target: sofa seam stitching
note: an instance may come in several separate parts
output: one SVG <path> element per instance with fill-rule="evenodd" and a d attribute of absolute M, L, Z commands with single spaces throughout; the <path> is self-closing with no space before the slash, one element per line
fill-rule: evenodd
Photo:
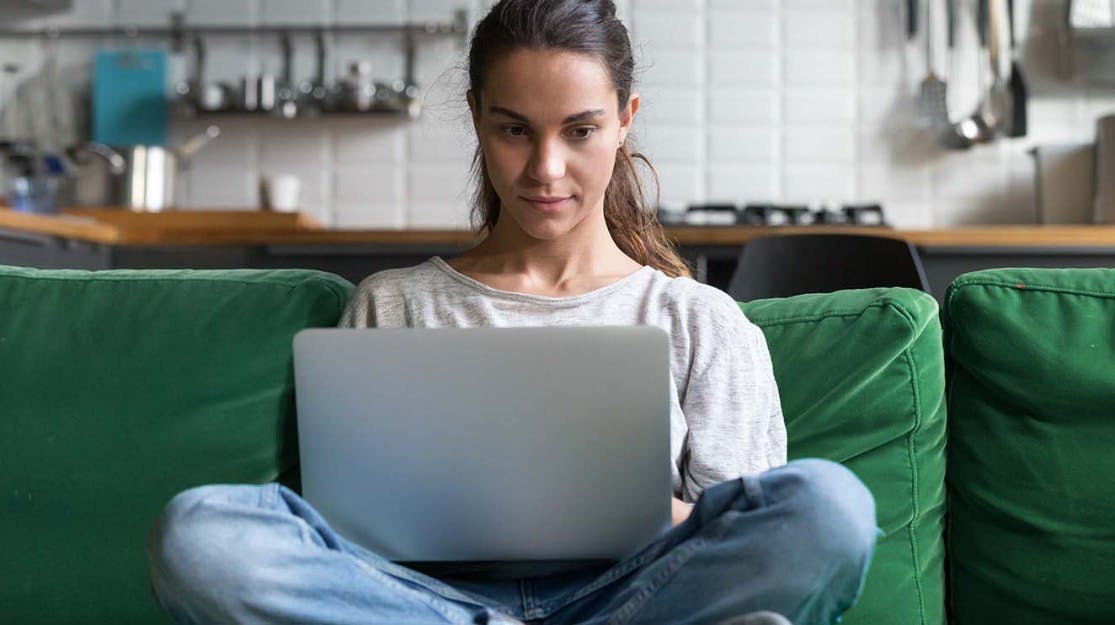
<path fill-rule="evenodd" d="M 949 288 L 949 293 L 955 293 L 967 287 L 978 286 L 993 286 L 1012 290 L 1029 291 L 1039 293 L 1052 293 L 1082 295 L 1097 297 L 1103 299 L 1115 299 L 1115 293 L 1109 293 L 1060 287 L 1050 285 L 1006 282 L 994 280 L 970 280 L 972 281 L 954 282 Z"/>
<path fill-rule="evenodd" d="M 327 290 L 333 297 L 334 302 L 342 309 L 347 305 L 347 300 L 344 293 L 345 289 L 332 280 L 320 281 L 320 283 L 326 292 Z M 293 284 L 289 290 L 293 290 L 309 286 L 313 286 L 318 282 L 307 277 Z"/>
<path fill-rule="evenodd" d="M 266 280 L 251 280 L 229 277 L 182 275 L 177 276 L 137 275 L 129 277 L 96 275 L 96 271 L 86 271 L 81 275 L 40 275 L 12 274 L 0 275 L 0 279 L 11 278 L 32 281 L 94 282 L 124 283 L 129 282 L 144 282 L 153 283 L 172 282 L 179 283 L 204 282 L 249 285 L 272 285 L 287 288 L 296 288 L 305 284 L 311 275 L 300 279 L 286 278 L 270 278 Z M 209 270 L 121 270 L 141 272 L 157 271 L 188 272 Z M 331 290 L 335 283 L 329 279 L 327 288 Z M 243 270 L 212 270 L 213 271 L 245 271 Z M 273 270 L 252 270 L 247 271 L 275 271 Z M 53 270 L 35 270 L 44 272 Z"/>
<path fill-rule="evenodd" d="M 920 479 L 917 463 L 915 437 L 925 423 L 921 408 L 920 401 L 921 397 L 917 374 L 918 370 L 910 349 L 906 347 L 903 351 L 903 357 L 907 366 L 910 380 L 909 385 L 915 418 L 913 427 L 907 435 L 907 457 L 910 463 L 911 481 L 911 499 L 913 507 L 910 523 L 906 526 L 907 542 L 910 548 L 911 558 L 914 569 L 913 579 L 918 603 L 920 622 L 925 625 L 925 600 L 920 575 L 920 561 L 917 546 L 915 527 L 921 512 L 920 501 L 918 496 Z M 917 334 L 917 326 L 906 309 L 892 302 L 891 306 L 906 323 L 912 333 Z"/>
<path fill-rule="evenodd" d="M 920 395 L 916 379 L 918 369 L 912 355 L 907 348 L 904 355 L 911 374 L 911 390 L 914 400 L 915 426 L 907 436 L 907 452 L 911 470 L 911 498 L 913 502 L 913 514 L 910 522 L 907 526 L 908 542 L 911 549 L 911 557 L 915 570 L 913 577 L 917 593 L 920 618 L 921 624 L 925 625 L 925 603 L 924 590 L 921 583 L 921 565 L 918 548 L 918 542 L 915 530 L 922 512 L 919 496 L 920 475 L 917 462 L 916 435 L 921 429 L 924 423 L 920 402 Z"/>
<path fill-rule="evenodd" d="M 756 321 L 752 320 L 754 324 L 760 327 L 767 327 L 777 325 L 784 325 L 818 321 L 831 318 L 848 317 L 853 317 L 862 314 L 866 309 L 875 308 L 881 308 L 885 306 L 895 306 L 894 302 L 890 300 L 883 301 L 875 301 L 859 309 L 835 310 L 807 316 L 794 316 L 780 317 L 767 320 Z"/>
<path fill-rule="evenodd" d="M 203 282 L 246 285 L 270 285 L 283 287 L 288 289 L 297 287 L 300 283 L 283 280 L 255 281 L 228 278 L 204 277 L 191 277 L 183 276 L 178 278 L 164 277 L 151 277 L 137 276 L 133 278 L 117 277 L 83 276 L 28 276 L 16 275 L 14 276 L 0 276 L 0 278 L 14 278 L 35 281 L 47 280 L 52 281 L 77 282 L 97 282 L 120 283 L 134 282 L 157 283 L 173 282 L 178 283 Z"/>

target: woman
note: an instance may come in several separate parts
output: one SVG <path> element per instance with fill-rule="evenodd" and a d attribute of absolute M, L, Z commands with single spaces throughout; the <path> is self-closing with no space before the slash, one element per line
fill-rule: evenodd
<path fill-rule="evenodd" d="M 799 624 L 832 623 L 856 598 L 872 553 L 876 531 L 873 498 L 849 471 L 819 459 L 786 464 L 785 430 L 765 338 L 725 293 L 690 279 L 685 265 L 667 243 L 640 189 L 627 140 L 640 100 L 631 90 L 633 63 L 628 36 L 610 0 L 501 0 L 477 26 L 470 51 L 468 104 L 477 136 L 475 209 L 486 237 L 476 247 L 449 261 L 436 257 L 416 267 L 384 271 L 364 279 L 342 317 L 342 327 L 641 324 L 662 326 L 671 336 L 671 429 L 674 528 L 628 559 L 613 566 L 523 578 L 432 576 L 394 564 L 337 536 L 301 498 L 279 485 L 200 487 L 178 495 L 167 507 L 149 537 L 152 583 L 161 604 L 183 623 L 483 623 L 506 622 L 588 623 L 784 623 L 778 613 Z"/>

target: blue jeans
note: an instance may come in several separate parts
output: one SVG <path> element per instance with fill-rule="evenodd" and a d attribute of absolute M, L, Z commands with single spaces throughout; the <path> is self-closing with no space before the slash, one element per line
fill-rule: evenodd
<path fill-rule="evenodd" d="M 877 536 L 873 496 L 852 473 L 838 464 L 820 460 L 800 460 L 755 476 L 725 481 L 705 488 L 689 517 L 622 562 L 583 571 L 498 581 L 429 576 L 389 561 L 338 536 L 302 498 L 279 484 L 202 486 L 177 494 L 157 520 L 147 541 L 152 587 L 160 604 L 180 623 L 482 624 L 527 622 L 545 624 L 727 623 L 751 612 L 773 611 L 799 625 L 834 624 L 859 595 Z"/>

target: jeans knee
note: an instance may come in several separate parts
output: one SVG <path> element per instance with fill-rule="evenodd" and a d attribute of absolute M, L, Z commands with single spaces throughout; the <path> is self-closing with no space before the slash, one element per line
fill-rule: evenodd
<path fill-rule="evenodd" d="M 261 487 L 212 485 L 193 488 L 182 492 L 172 498 L 153 524 L 148 536 L 147 549 L 152 585 L 163 602 L 172 603 L 181 596 L 191 596 L 208 588 L 226 586 L 236 576 L 242 576 L 251 567 L 243 567 L 233 559 L 245 557 L 245 549 L 250 547 L 250 541 L 239 540 L 238 531 L 243 528 L 231 519 L 228 506 L 237 503 L 252 506 L 257 505 L 261 498 Z"/>
<path fill-rule="evenodd" d="M 803 525 L 802 539 L 808 541 L 818 553 L 830 562 L 845 562 L 852 570 L 861 570 L 869 562 L 876 543 L 877 531 L 874 499 L 871 493 L 852 471 L 837 463 L 819 459 L 806 459 L 792 462 L 782 468 L 779 486 L 789 498 L 796 514 Z"/>

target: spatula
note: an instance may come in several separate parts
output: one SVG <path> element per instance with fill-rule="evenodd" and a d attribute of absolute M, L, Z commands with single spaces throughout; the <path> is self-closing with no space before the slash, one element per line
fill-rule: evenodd
<path fill-rule="evenodd" d="M 940 128 L 950 125 L 947 107 L 947 82 L 934 70 L 934 13 L 933 8 L 938 0 L 925 0 L 925 25 L 924 29 L 927 73 L 921 82 L 917 104 L 919 116 L 929 127 Z"/>

